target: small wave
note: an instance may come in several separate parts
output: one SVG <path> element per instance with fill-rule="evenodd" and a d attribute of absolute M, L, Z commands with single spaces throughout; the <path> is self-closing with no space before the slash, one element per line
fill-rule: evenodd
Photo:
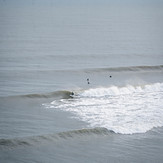
<path fill-rule="evenodd" d="M 136 71 L 162 71 L 163 69 L 163 65 L 149 66 L 144 65 L 140 66 L 136 66 L 120 67 L 102 67 L 92 68 L 76 69 L 69 69 L 63 70 L 65 69 L 55 70 L 42 70 L 40 71 L 45 73 L 51 71 L 51 72 L 64 73 L 62 74 L 67 73 L 65 74 L 69 73 L 70 74 L 75 73 L 79 73 L 79 74 L 84 72 L 85 73 L 96 73 L 101 72 L 99 73 L 104 72 L 126 72 L 133 71 L 131 72 Z"/>
<path fill-rule="evenodd" d="M 162 71 L 163 69 L 163 65 L 160 65 L 156 66 L 138 66 L 122 67 L 117 67 L 103 68 L 99 68 L 85 69 L 85 72 L 107 72 L 105 71 L 114 72 L 123 72 L 128 71 L 126 72 L 131 71 Z"/>
<path fill-rule="evenodd" d="M 66 99 L 71 98 L 73 97 L 69 96 L 73 93 L 69 91 L 64 90 L 66 91 L 62 90 L 64 91 L 57 91 L 49 93 L 39 94 L 29 94 L 23 95 L 11 96 L 9 97 L 13 97 L 28 98 L 57 98 L 55 99 L 60 98 Z"/>
<path fill-rule="evenodd" d="M 4 146 L 11 147 L 23 145 L 30 145 L 30 143 L 28 141 L 19 139 L 0 139 L 0 146 Z"/>
<path fill-rule="evenodd" d="M 68 136 L 72 136 L 72 137 L 76 135 L 80 136 L 83 135 L 88 135 L 92 134 L 99 135 L 108 135 L 109 133 L 113 133 L 115 132 L 111 130 L 109 131 L 108 129 L 100 127 L 96 127 L 98 128 L 87 129 L 73 130 L 74 131 L 63 132 L 60 134 L 58 135 L 65 135 L 67 137 Z"/>
<path fill-rule="evenodd" d="M 43 143 L 45 142 L 49 142 L 53 141 L 53 142 L 57 141 L 64 140 L 72 138 L 73 139 L 85 136 L 97 135 L 101 135 L 101 136 L 105 135 L 116 134 L 112 131 L 110 131 L 105 128 L 102 128 L 98 127 L 100 128 L 84 129 L 75 130 L 64 132 L 54 134 L 44 135 L 35 136 L 24 138 L 6 139 L 0 139 L 0 149 L 4 147 L 13 148 L 17 146 L 31 146 L 37 144 Z"/>

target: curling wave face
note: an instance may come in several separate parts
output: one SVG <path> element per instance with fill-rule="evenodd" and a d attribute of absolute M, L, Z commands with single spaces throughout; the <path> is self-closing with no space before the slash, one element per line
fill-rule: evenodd
<path fill-rule="evenodd" d="M 77 95 L 73 98 L 65 99 L 61 99 L 53 101 L 49 104 L 44 104 L 45 108 L 56 109 L 60 109 L 64 111 L 72 112 L 75 116 L 77 118 L 88 123 L 90 127 L 103 127 L 113 131 L 116 133 L 127 134 L 144 133 L 150 130 L 155 127 L 163 127 L 163 83 L 155 83 L 155 84 L 140 86 L 136 86 L 136 87 L 129 85 L 125 87 L 121 87 L 113 86 L 106 88 L 103 87 L 99 88 L 88 89 L 81 92 L 76 93 Z"/>

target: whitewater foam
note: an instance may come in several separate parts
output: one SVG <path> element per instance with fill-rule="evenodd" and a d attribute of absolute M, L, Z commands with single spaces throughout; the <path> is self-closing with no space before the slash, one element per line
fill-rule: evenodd
<path fill-rule="evenodd" d="M 86 97 L 101 97 L 106 96 L 121 95 L 137 93 L 145 93 L 143 92 L 149 93 L 155 91 L 160 91 L 160 89 L 163 90 L 163 84 L 161 83 L 156 83 L 151 85 L 137 86 L 127 85 L 126 87 L 122 87 L 112 86 L 108 88 L 101 87 L 101 88 L 90 89 L 85 91 L 81 94 L 81 96 Z"/>
<path fill-rule="evenodd" d="M 98 88 L 90 89 L 86 90 L 79 94 L 77 98 L 56 100 L 45 106 L 48 108 L 56 109 L 57 108 L 62 110 L 71 112 L 79 119 L 88 123 L 92 127 L 103 127 L 109 129 L 107 130 L 112 130 L 117 133 L 125 134 L 144 133 L 150 130 L 155 127 L 159 127 L 163 126 L 163 83 L 155 83 L 155 84 L 140 86 L 135 87 L 130 85 L 125 87 L 118 87 L 114 86 L 107 88 Z"/>

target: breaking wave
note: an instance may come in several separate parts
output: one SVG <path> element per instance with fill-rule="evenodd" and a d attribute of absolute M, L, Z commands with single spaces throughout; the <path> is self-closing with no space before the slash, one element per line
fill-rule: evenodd
<path fill-rule="evenodd" d="M 156 84 L 148 85 L 137 86 L 127 85 L 126 87 L 122 87 L 112 86 L 108 88 L 102 87 L 91 89 L 86 90 L 82 93 L 81 94 L 82 97 L 98 97 L 109 96 L 122 95 L 126 95 L 136 93 L 145 93 L 156 92 L 163 91 L 163 83 L 154 83 Z"/>
<path fill-rule="evenodd" d="M 82 92 L 77 92 L 73 99 L 65 99 L 55 100 L 48 104 L 44 104 L 44 107 L 51 109 L 59 109 L 73 113 L 77 119 L 81 120 L 88 123 L 90 127 L 103 127 L 109 129 L 107 130 L 112 130 L 116 133 L 127 134 L 144 133 L 150 130 L 155 127 L 163 127 L 163 83 L 156 83 L 154 84 L 144 85 L 135 87 L 130 85 L 123 87 L 112 86 L 107 88 L 102 87 L 98 88 L 87 89 Z"/>

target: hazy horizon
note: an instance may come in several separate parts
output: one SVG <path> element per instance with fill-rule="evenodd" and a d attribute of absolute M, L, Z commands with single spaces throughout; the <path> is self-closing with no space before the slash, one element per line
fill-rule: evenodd
<path fill-rule="evenodd" d="M 136 5 L 143 6 L 154 5 L 158 6 L 163 5 L 163 1 L 161 0 L 143 0 L 145 1 L 139 0 L 122 0 L 124 1 L 116 0 L 77 0 L 79 1 L 73 0 L 27 0 L 29 1 L 21 0 L 0 0 L 0 4 L 3 5 L 39 5 L 48 5 L 52 6 L 59 5 L 65 5 L 69 6 L 76 5 L 123 5 L 128 6 Z"/>

